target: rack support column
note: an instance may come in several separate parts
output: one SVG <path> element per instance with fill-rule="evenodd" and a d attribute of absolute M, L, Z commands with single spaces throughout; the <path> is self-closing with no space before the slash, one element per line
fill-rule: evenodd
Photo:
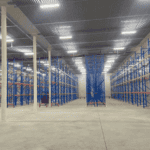
<path fill-rule="evenodd" d="M 2 46 L 1 45 L 2 53 L 2 58 L 1 56 L 2 62 L 2 67 L 1 65 L 2 71 L 2 84 L 1 99 L 1 119 L 3 122 L 6 121 L 6 109 L 7 105 L 6 104 L 7 100 L 6 102 L 7 96 L 7 45 L 6 41 L 7 29 L 7 24 L 6 19 L 7 15 L 6 17 L 7 11 L 6 6 L 1 6 L 1 28 L 2 38 L 1 42 Z"/>
<path fill-rule="evenodd" d="M 51 47 L 49 47 L 48 50 L 48 56 L 49 70 L 49 107 L 51 107 Z"/>
<path fill-rule="evenodd" d="M 34 103 L 33 108 L 34 112 L 37 112 L 37 49 L 36 44 L 37 46 L 36 39 L 37 38 L 36 35 L 33 35 L 33 54 L 34 52 L 33 59 L 34 73 Z"/>

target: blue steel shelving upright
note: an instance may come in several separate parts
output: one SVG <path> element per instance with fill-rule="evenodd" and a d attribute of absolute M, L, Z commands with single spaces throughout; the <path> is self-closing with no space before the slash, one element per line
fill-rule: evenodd
<path fill-rule="evenodd" d="M 150 104 L 150 80 L 150 42 L 148 38 L 148 44 L 147 48 L 145 48 L 141 47 L 140 52 L 135 52 L 134 55 L 130 56 L 130 59 L 125 62 L 116 72 L 117 73 L 112 74 L 111 79 L 111 97 L 119 100 L 125 102 L 131 103 L 132 105 L 143 106 L 143 108 L 148 107 Z"/>
<path fill-rule="evenodd" d="M 95 55 L 91 56 L 86 56 L 86 68 L 87 72 L 86 79 L 86 97 L 87 105 L 92 105 L 96 106 L 101 105 L 105 105 L 105 77 L 103 73 L 102 74 L 104 67 L 104 55 L 100 56 L 98 55 Z"/>
<path fill-rule="evenodd" d="M 23 62 L 16 62 L 14 58 L 13 62 L 7 62 L 7 108 L 11 105 L 14 107 L 18 105 L 22 105 L 26 104 L 28 105 L 33 102 L 34 91 L 33 90 L 33 72 L 31 68 L 29 67 L 24 67 Z M 62 61 L 58 62 L 58 57 L 53 59 L 52 58 L 51 77 L 51 105 L 57 105 L 61 104 L 62 105 L 69 101 L 74 100 L 78 98 L 78 78 L 75 76 L 70 72 L 69 72 L 67 67 L 63 66 Z M 49 95 L 49 77 L 48 66 L 44 64 L 44 70 L 42 70 L 42 65 L 40 59 L 39 60 L 38 66 L 39 66 L 37 74 L 37 100 L 40 104 L 41 98 L 45 95 Z"/>

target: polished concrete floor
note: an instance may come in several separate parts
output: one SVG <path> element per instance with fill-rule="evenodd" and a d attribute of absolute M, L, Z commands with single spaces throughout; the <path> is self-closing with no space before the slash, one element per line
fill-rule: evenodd
<path fill-rule="evenodd" d="M 85 99 L 79 99 L 59 107 L 38 107 L 38 111 L 35 115 L 32 110 L 33 106 L 31 105 L 27 106 L 18 106 L 15 108 L 11 108 L 11 107 L 7 109 L 7 122 L 4 123 L 0 122 L 0 150 L 150 150 L 150 109 L 144 109 L 141 107 L 133 106 L 130 104 L 111 99 L 107 99 L 107 107 L 101 106 L 100 107 L 86 106 Z"/>

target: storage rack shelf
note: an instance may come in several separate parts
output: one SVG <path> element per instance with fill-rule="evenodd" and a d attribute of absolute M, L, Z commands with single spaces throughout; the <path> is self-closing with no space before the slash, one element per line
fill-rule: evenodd
<path fill-rule="evenodd" d="M 34 93 L 33 92 L 33 71 L 31 70 L 27 71 L 29 67 L 25 68 L 22 61 L 20 64 L 15 62 L 15 60 L 12 62 L 7 61 L 7 107 L 12 106 L 14 107 L 18 105 L 22 105 L 26 104 L 28 105 L 33 102 Z M 52 64 L 51 69 L 51 106 L 57 105 L 57 106 L 65 104 L 67 102 L 74 100 L 78 98 L 78 78 L 70 72 L 69 73 L 68 68 L 62 65 L 62 61 L 59 61 L 58 58 L 54 58 L 56 59 L 52 59 L 51 64 Z M 37 72 L 37 102 L 41 104 L 41 98 L 44 96 L 48 97 L 49 95 L 49 66 L 41 63 L 41 62 L 40 58 L 37 63 L 38 67 Z M 0 84 L 0 93 L 1 91 L 1 82 Z M 44 62 L 48 62 L 46 58 Z M 0 95 L 0 103 L 1 101 L 1 93 Z M 43 67 L 42 65 L 44 65 L 44 70 Z M 26 68 L 26 72 L 25 74 L 25 70 Z"/>
<path fill-rule="evenodd" d="M 105 78 L 103 72 L 102 74 L 104 67 L 104 55 L 101 56 L 95 55 L 91 56 L 86 56 L 86 68 L 87 72 L 86 81 L 86 91 L 87 91 L 86 95 L 87 105 L 92 105 L 96 106 L 101 105 L 105 105 Z"/>
<path fill-rule="evenodd" d="M 140 52 L 141 53 L 137 53 L 135 52 L 134 56 L 130 57 L 130 59 L 125 63 L 118 69 L 116 73 L 112 74 L 111 79 L 111 97 L 125 102 L 132 103 L 133 105 L 136 104 L 137 106 L 142 105 L 143 107 L 144 108 L 149 106 L 150 104 L 150 42 L 148 38 L 148 41 L 147 48 L 145 48 L 141 47 Z"/>

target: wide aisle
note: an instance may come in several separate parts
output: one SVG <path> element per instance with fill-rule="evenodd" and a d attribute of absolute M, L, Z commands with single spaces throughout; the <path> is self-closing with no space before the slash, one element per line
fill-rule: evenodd
<path fill-rule="evenodd" d="M 86 104 L 85 99 L 79 99 L 59 107 L 55 107 L 49 108 L 44 107 L 38 108 L 37 114 L 34 114 L 32 110 L 33 106 L 29 105 L 23 106 L 24 107 L 19 106 L 15 108 L 9 108 L 7 114 L 7 123 L 0 123 L 0 146 L 2 150 L 18 150 L 22 149 L 23 150 L 27 149 L 34 150 L 132 150 L 139 150 L 143 149 L 145 150 L 149 150 L 150 145 L 149 140 L 150 142 L 150 110 L 139 107 L 134 106 L 115 100 L 107 99 L 107 107 L 103 106 L 98 107 L 88 106 L 87 108 Z"/>

